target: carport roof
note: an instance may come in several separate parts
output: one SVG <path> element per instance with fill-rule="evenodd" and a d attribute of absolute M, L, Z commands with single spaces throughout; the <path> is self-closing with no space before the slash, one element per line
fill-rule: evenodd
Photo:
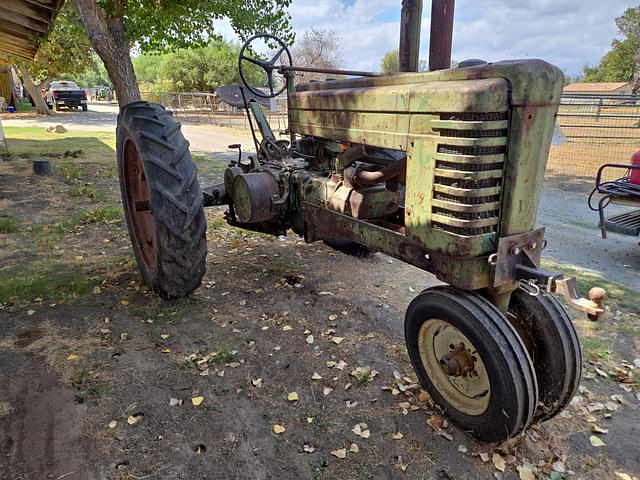
<path fill-rule="evenodd" d="M 0 60 L 13 56 L 28 60 L 32 60 L 35 56 L 39 47 L 39 41 L 48 32 L 61 7 L 65 0 L 0 0 Z"/>

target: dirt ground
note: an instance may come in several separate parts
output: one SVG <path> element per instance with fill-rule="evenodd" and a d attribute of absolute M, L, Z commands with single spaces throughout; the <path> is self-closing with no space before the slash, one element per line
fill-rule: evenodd
<path fill-rule="evenodd" d="M 597 284 L 607 287 L 611 296 L 607 318 L 595 324 L 575 314 L 585 356 L 582 384 L 578 395 L 563 414 L 502 445 L 481 445 L 453 425 L 440 423 L 438 408 L 418 388 L 404 347 L 403 318 L 406 307 L 418 292 L 437 281 L 430 275 L 378 253 L 365 258 L 346 256 L 321 244 L 306 244 L 297 237 L 275 238 L 225 227 L 221 209 L 208 210 L 208 262 L 204 284 L 188 300 L 161 302 L 140 283 L 121 214 L 111 139 L 87 135 L 98 143 L 74 156 L 64 155 L 77 140 L 71 132 L 56 142 L 44 137 L 38 155 L 53 159 L 54 176 L 36 177 L 30 174 L 31 133 L 14 129 L 9 137 L 14 155 L 0 162 L 0 207 L 6 220 L 0 238 L 0 480 L 205 479 L 574 479 L 640 479 L 638 436 L 640 428 L 640 350 L 638 294 L 562 258 L 551 259 L 579 277 L 581 289 Z M 200 156 L 196 157 L 206 182 L 220 177 L 221 163 Z M 211 152 L 215 158 L 229 158 L 229 152 L 222 147 Z M 370 435 L 353 433 L 354 426 L 363 422 Z"/>

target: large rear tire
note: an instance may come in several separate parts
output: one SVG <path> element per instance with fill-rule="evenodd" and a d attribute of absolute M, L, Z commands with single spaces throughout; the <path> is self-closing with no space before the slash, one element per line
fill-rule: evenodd
<path fill-rule="evenodd" d="M 187 296 L 200 285 L 204 274 L 207 251 L 206 236 L 206 221 L 203 208 L 203 197 L 197 178 L 197 168 L 190 155 L 188 143 L 180 131 L 180 125 L 162 106 L 142 101 L 126 105 L 119 113 L 117 131 L 117 160 L 124 211 L 135 257 L 145 283 L 163 298 L 169 299 Z"/>

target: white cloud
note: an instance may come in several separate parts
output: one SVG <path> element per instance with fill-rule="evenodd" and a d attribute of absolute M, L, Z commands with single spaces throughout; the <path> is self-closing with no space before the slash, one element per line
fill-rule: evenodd
<path fill-rule="evenodd" d="M 481 58 L 491 61 L 520 58 L 543 58 L 572 74 L 579 73 L 585 63 L 595 64 L 608 49 L 616 33 L 614 19 L 636 3 L 630 0 L 457 0 L 454 26 L 453 59 Z M 341 36 L 343 68 L 363 70 L 376 70 L 384 53 L 398 48 L 400 0 L 294 0 L 289 10 L 295 32 L 302 32 L 311 28 L 333 29 Z M 421 58 L 428 58 L 430 2 L 424 1 L 421 46 Z M 220 31 L 227 39 L 237 39 L 227 21 L 220 21 Z"/>

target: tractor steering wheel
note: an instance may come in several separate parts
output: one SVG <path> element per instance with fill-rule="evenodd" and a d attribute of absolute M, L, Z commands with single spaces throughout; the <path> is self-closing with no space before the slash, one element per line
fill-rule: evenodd
<path fill-rule="evenodd" d="M 274 35 L 263 33 L 254 36 L 248 39 L 243 45 L 240 51 L 238 64 L 240 77 L 243 83 L 251 93 L 263 98 L 272 98 L 278 96 L 286 88 L 286 83 L 283 83 L 282 87 L 274 91 L 274 83 L 273 72 L 283 65 L 292 66 L 292 58 L 289 50 L 285 43 Z M 251 56 L 245 55 L 245 51 L 249 48 L 252 43 L 259 39 L 275 41 L 280 47 L 275 54 L 270 60 L 262 60 Z M 243 66 L 248 62 L 260 67 L 266 72 L 269 91 L 269 93 L 266 93 L 260 89 L 252 85 L 246 80 Z M 281 57 L 283 53 L 287 54 L 277 66 L 276 63 Z"/>

